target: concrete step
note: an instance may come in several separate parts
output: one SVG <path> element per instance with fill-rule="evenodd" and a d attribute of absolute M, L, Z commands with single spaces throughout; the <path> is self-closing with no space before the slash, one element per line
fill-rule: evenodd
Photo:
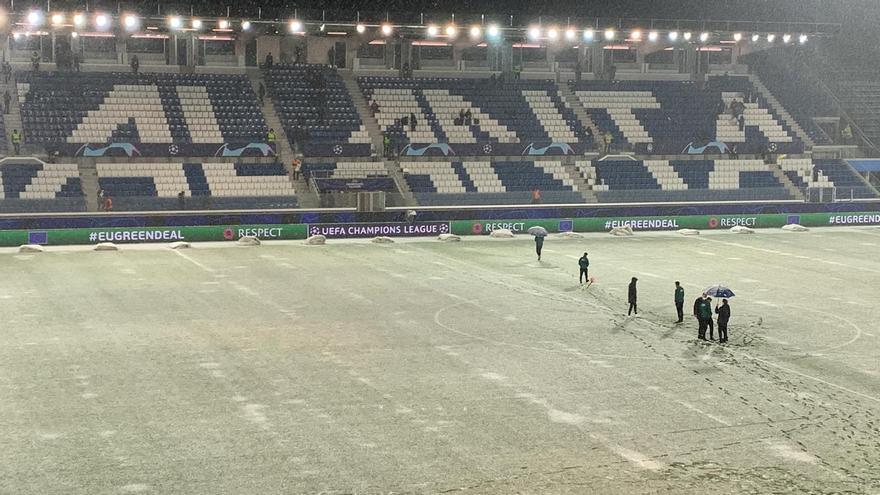
<path fill-rule="evenodd" d="M 575 115 L 581 122 L 584 127 L 591 129 L 595 142 L 596 136 L 600 136 L 600 130 L 589 116 L 578 98 L 571 90 L 568 85 L 563 83 L 558 85 L 560 93 L 568 107 L 574 111 Z"/>
<path fill-rule="evenodd" d="M 585 202 L 590 203 L 594 203 L 599 202 L 591 187 L 582 176 L 573 162 L 564 163 L 564 167 L 568 175 L 574 182 L 577 187 L 579 194 L 583 197 Z"/>
<path fill-rule="evenodd" d="M 97 193 L 99 189 L 98 177 L 95 164 L 83 161 L 78 162 L 78 170 L 87 210 L 91 212 L 98 211 L 98 206 Z"/>
<path fill-rule="evenodd" d="M 384 161 L 385 167 L 388 171 L 390 177 L 393 179 L 402 199 L 403 205 L 408 206 L 416 206 L 417 204 L 413 194 L 406 181 L 398 162 L 389 160 Z"/>
<path fill-rule="evenodd" d="M 804 193 L 796 186 L 791 181 L 784 173 L 782 169 L 779 165 L 773 164 L 769 166 L 771 171 L 777 179 L 795 199 L 804 200 L 805 198 Z"/>

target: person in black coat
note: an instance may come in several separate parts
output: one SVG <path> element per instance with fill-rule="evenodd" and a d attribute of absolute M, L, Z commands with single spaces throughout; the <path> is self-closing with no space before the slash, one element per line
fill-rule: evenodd
<path fill-rule="evenodd" d="M 541 254 L 544 240 L 544 236 L 538 235 L 536 236 L 535 237 L 535 242 L 536 252 L 538 260 L 539 262 L 541 259 Z"/>
<path fill-rule="evenodd" d="M 635 277 L 633 277 L 628 287 L 628 299 L 629 305 L 628 316 L 635 312 L 636 316 L 638 314 L 637 307 L 637 289 L 636 284 L 638 279 Z"/>
<path fill-rule="evenodd" d="M 708 330 L 708 336 L 709 340 L 714 340 L 714 324 L 713 319 L 711 316 L 711 306 L 712 298 L 708 296 L 706 300 L 709 307 L 709 315 L 706 319 L 705 325 L 707 326 Z"/>
<path fill-rule="evenodd" d="M 579 281 L 582 285 L 585 281 L 589 283 L 589 278 L 588 273 L 589 263 L 588 254 L 589 253 L 585 252 L 582 257 L 578 259 L 580 270 Z"/>
<path fill-rule="evenodd" d="M 717 319 L 719 334 L 719 342 L 723 343 L 727 342 L 728 338 L 727 328 L 730 317 L 730 307 L 727 299 L 722 299 L 722 306 L 714 308 L 717 315 Z"/>
<path fill-rule="evenodd" d="M 703 294 L 701 296 L 695 299 L 693 307 L 693 316 L 697 319 L 698 323 L 698 339 L 705 340 L 706 324 L 700 313 L 700 309 L 703 302 L 706 296 L 707 295 Z"/>

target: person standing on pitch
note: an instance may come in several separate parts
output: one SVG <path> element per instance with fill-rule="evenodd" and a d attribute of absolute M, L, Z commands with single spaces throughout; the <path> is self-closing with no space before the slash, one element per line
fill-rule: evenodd
<path fill-rule="evenodd" d="M 589 283 L 588 269 L 589 265 L 588 254 L 586 251 L 581 258 L 580 257 L 578 261 L 580 269 L 579 281 L 582 285 L 585 282 Z"/>
<path fill-rule="evenodd" d="M 535 236 L 535 247 L 537 256 L 539 262 L 541 259 L 541 255 L 544 239 L 544 237 L 540 235 L 536 235 L 538 236 Z"/>
<path fill-rule="evenodd" d="M 712 313 L 711 300 L 705 296 L 698 301 L 697 313 L 697 317 L 699 321 L 699 325 L 698 338 L 702 340 L 706 340 L 706 331 L 712 320 Z"/>
<path fill-rule="evenodd" d="M 638 279 L 636 277 L 632 277 L 631 281 L 628 287 L 628 299 L 629 305 L 628 316 L 635 312 L 636 316 L 638 314 L 637 307 L 637 289 L 636 284 Z"/>
<path fill-rule="evenodd" d="M 706 326 L 704 321 L 701 315 L 701 307 L 705 298 L 706 298 L 706 294 L 701 294 L 703 295 L 695 299 L 693 307 L 693 316 L 697 319 L 698 323 L 698 339 L 705 340 L 705 336 Z"/>
<path fill-rule="evenodd" d="M 709 340 L 714 340 L 714 322 L 712 316 L 712 304 L 711 306 L 712 298 L 707 296 L 706 300 L 706 304 L 708 308 L 708 317 L 706 317 L 706 323 L 708 330 Z"/>
<path fill-rule="evenodd" d="M 676 323 L 683 323 L 683 305 L 685 296 L 683 287 L 681 287 L 680 282 L 676 280 L 675 285 L 674 300 L 677 313 L 678 319 Z"/>
<path fill-rule="evenodd" d="M 727 299 L 722 299 L 722 305 L 715 308 L 715 312 L 718 316 L 717 318 L 719 337 L 719 343 L 726 343 L 728 339 L 727 328 L 728 322 L 730 318 L 730 307 Z"/>

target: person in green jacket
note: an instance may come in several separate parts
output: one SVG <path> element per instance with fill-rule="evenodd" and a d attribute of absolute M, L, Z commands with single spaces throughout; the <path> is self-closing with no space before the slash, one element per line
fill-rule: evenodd
<path fill-rule="evenodd" d="M 588 269 L 589 265 L 588 253 L 586 251 L 578 261 L 580 269 L 579 281 L 582 285 L 585 281 L 589 283 Z"/>
<path fill-rule="evenodd" d="M 267 134 L 267 142 L 273 145 L 276 141 L 276 133 L 274 129 L 275 128 L 270 128 Z"/>
<path fill-rule="evenodd" d="M 684 290 L 681 286 L 679 281 L 675 281 L 675 287 L 674 300 L 678 317 L 677 323 L 683 323 L 683 307 L 684 299 L 685 295 Z"/>
<path fill-rule="evenodd" d="M 383 138 L 384 156 L 386 157 L 390 157 L 391 155 L 391 140 L 389 135 L 385 134 Z"/>
<path fill-rule="evenodd" d="M 607 131 L 602 134 L 602 138 L 604 147 L 603 148 L 603 154 L 605 155 L 609 154 L 613 140 L 613 135 Z"/>
<path fill-rule="evenodd" d="M 11 135 L 11 141 L 14 147 L 16 155 L 20 154 L 20 146 L 22 142 L 22 134 L 18 129 L 14 129 Z"/>
<path fill-rule="evenodd" d="M 704 297 L 700 299 L 697 305 L 697 317 L 699 321 L 699 329 L 698 338 L 702 340 L 706 340 L 706 331 L 712 319 L 712 313 L 711 300 L 704 295 Z"/>

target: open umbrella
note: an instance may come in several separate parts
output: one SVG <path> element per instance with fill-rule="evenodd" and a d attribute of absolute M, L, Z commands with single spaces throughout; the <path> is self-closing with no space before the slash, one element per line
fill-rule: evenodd
<path fill-rule="evenodd" d="M 722 285 L 718 284 L 705 289 L 703 292 L 708 295 L 712 297 L 721 298 L 730 298 L 735 296 L 734 292 L 729 288 Z"/>
<path fill-rule="evenodd" d="M 549 235 L 548 234 L 547 230 L 543 227 L 539 226 L 532 226 L 534 227 L 530 227 L 527 231 L 530 235 L 537 236 L 545 237 Z"/>

